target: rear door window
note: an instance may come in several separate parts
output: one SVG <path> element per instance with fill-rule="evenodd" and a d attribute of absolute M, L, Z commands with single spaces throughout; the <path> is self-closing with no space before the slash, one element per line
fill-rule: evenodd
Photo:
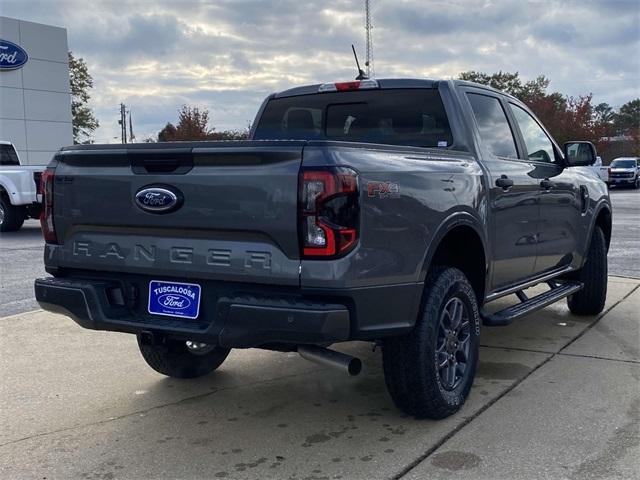
<path fill-rule="evenodd" d="M 15 151 L 14 146 L 5 144 L 0 144 L 0 166 L 15 166 L 19 165 L 19 160 Z"/>
<path fill-rule="evenodd" d="M 517 153 L 515 140 L 504 110 L 498 98 L 482 94 L 468 93 L 467 95 L 472 108 L 482 142 L 495 155 L 499 157 L 513 158 L 517 158 Z"/>
<path fill-rule="evenodd" d="M 427 147 L 450 147 L 453 143 L 453 137 L 445 110 L 438 89 L 384 89 L 378 90 L 326 93 L 271 99 L 258 122 L 254 139 L 320 139 Z"/>

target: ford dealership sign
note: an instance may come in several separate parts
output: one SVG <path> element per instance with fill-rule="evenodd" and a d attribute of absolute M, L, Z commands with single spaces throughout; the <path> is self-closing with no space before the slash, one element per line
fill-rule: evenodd
<path fill-rule="evenodd" d="M 0 39 L 0 70 L 7 70 L 20 68 L 28 61 L 28 54 L 22 47 L 6 40 Z"/>

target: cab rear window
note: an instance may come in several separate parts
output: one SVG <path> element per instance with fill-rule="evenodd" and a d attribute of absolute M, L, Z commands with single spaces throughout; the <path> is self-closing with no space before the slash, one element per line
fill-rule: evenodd
<path fill-rule="evenodd" d="M 326 93 L 272 99 L 268 103 L 259 121 L 253 139 L 318 139 L 428 147 L 447 147 L 454 143 L 447 116 L 438 89 L 388 89 L 361 91 Z"/>

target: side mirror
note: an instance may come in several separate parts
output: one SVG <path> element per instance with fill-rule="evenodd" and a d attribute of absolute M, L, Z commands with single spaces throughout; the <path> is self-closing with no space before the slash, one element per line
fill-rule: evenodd
<path fill-rule="evenodd" d="M 570 167 L 575 166 L 588 166 L 592 165 L 596 162 L 597 156 L 595 147 L 591 142 L 583 141 L 566 142 L 563 147 L 566 165 Z"/>

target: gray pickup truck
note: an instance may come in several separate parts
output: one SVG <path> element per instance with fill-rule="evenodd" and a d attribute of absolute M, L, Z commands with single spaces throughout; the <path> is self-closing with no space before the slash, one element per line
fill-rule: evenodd
<path fill-rule="evenodd" d="M 399 409 L 417 417 L 443 418 L 457 411 L 468 396 L 478 363 L 480 325 L 501 326 L 564 298 L 575 315 L 594 315 L 603 310 L 607 286 L 607 255 L 613 219 L 606 185 L 584 166 L 595 162 L 596 151 L 589 142 L 572 142 L 561 149 L 523 103 L 498 91 L 468 82 L 392 79 L 334 83 L 299 87 L 269 96 L 260 108 L 248 141 L 72 146 L 58 152 L 43 175 L 45 197 L 42 225 L 46 242 L 44 258 L 49 277 L 35 280 L 35 296 L 44 309 L 68 315 L 84 328 L 135 333 L 143 357 L 155 371 L 182 378 L 203 376 L 221 365 L 232 348 L 257 348 L 298 352 L 305 358 L 336 365 L 356 375 L 360 368 L 359 359 L 327 348 L 334 343 L 357 340 L 381 344 L 387 389 Z M 515 293 L 513 305 L 499 311 L 485 308 L 489 302 Z M 529 297 L 525 290 L 541 283 L 549 288 Z"/>

